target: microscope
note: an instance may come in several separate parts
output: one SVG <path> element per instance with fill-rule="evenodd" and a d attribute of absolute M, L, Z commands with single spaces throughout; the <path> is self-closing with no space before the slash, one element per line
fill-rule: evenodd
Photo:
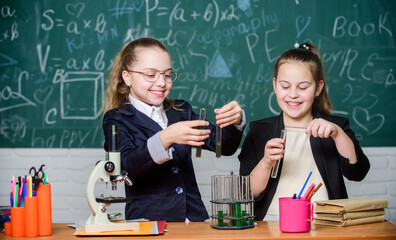
<path fill-rule="evenodd" d="M 111 138 L 109 150 L 106 154 L 106 160 L 97 162 L 93 170 L 90 175 L 87 186 L 87 191 L 86 195 L 88 203 L 92 213 L 90 216 L 80 228 L 85 232 L 99 232 L 118 231 L 139 230 L 140 228 L 138 222 L 118 222 L 120 223 L 111 222 L 107 213 L 106 207 L 112 203 L 130 202 L 131 199 L 119 197 L 95 198 L 94 191 L 95 184 L 98 179 L 107 183 L 111 182 L 113 191 L 117 189 L 117 182 L 123 181 L 130 186 L 132 186 L 132 182 L 125 171 L 121 173 L 121 166 L 120 153 L 118 149 L 118 133 L 117 126 L 111 124 L 110 133 Z"/>

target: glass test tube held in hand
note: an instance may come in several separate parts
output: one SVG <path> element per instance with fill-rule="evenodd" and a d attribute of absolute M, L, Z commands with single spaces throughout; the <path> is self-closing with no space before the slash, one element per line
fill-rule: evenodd
<path fill-rule="evenodd" d="M 280 161 L 282 159 L 277 160 L 271 171 L 271 178 L 276 178 L 278 173 Z M 286 131 L 284 128 L 282 131 L 281 129 L 281 134 L 280 138 L 282 138 L 285 142 L 286 138 Z"/>
<path fill-rule="evenodd" d="M 201 108 L 200 111 L 199 120 L 205 120 L 206 118 L 206 110 L 205 108 Z M 199 158 L 201 157 L 202 147 L 203 146 L 198 146 L 196 150 L 196 157 Z M 200 129 L 202 129 L 205 127 L 200 127 Z"/>
<path fill-rule="evenodd" d="M 216 125 L 216 157 L 219 158 L 221 157 L 221 152 L 222 136 L 222 130 L 220 126 L 221 125 Z"/>

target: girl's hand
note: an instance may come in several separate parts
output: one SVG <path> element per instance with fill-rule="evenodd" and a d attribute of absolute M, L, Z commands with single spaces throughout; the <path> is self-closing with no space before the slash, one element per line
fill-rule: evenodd
<path fill-rule="evenodd" d="M 329 138 L 330 136 L 334 139 L 342 129 L 337 125 L 335 124 L 320 118 L 311 121 L 308 125 L 306 129 L 306 134 L 309 136 L 324 138 Z"/>
<path fill-rule="evenodd" d="M 282 159 L 285 152 L 284 149 L 285 141 L 281 138 L 275 138 L 268 140 L 264 148 L 264 156 L 251 172 L 252 189 L 255 199 L 264 191 L 267 186 L 270 177 L 270 173 L 272 168 L 278 160 Z"/>
<path fill-rule="evenodd" d="M 343 157 L 348 159 L 350 164 L 355 164 L 357 161 L 357 157 L 355 152 L 355 148 L 353 143 L 349 136 L 346 134 L 342 128 L 335 124 L 320 118 L 319 119 L 315 119 L 311 121 L 308 125 L 306 129 L 306 133 L 309 137 L 311 135 L 314 137 L 327 138 L 332 137 L 335 143 L 337 150 Z"/>
<path fill-rule="evenodd" d="M 241 123 L 242 119 L 242 110 L 240 106 L 236 101 L 232 101 L 221 108 L 219 109 L 215 109 L 214 111 L 216 114 L 216 124 L 220 125 L 221 129 L 222 128 L 226 127 L 232 124 L 238 125 Z"/>
<path fill-rule="evenodd" d="M 283 158 L 283 156 L 285 152 L 284 147 L 285 143 L 284 139 L 280 138 L 273 138 L 266 143 L 264 151 L 264 155 L 261 161 L 265 164 L 268 169 L 272 168 L 275 164 L 277 160 L 278 161 Z"/>
<path fill-rule="evenodd" d="M 200 126 L 204 127 L 209 125 L 209 122 L 202 120 L 194 120 L 192 121 L 184 121 L 175 123 L 162 130 L 160 133 L 160 138 L 163 145 L 166 150 L 173 144 L 184 144 L 194 146 L 200 146 L 204 145 L 204 140 L 210 136 L 210 130 L 206 129 L 199 129 Z"/>

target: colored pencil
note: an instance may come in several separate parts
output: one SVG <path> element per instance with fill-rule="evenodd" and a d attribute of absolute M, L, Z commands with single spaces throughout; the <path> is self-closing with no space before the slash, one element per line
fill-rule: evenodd
<path fill-rule="evenodd" d="M 318 190 L 322 185 L 322 183 L 319 183 L 316 187 L 312 192 L 309 197 L 309 198 L 313 198 L 312 197 Z"/>
<path fill-rule="evenodd" d="M 297 198 L 298 199 L 300 199 L 302 193 L 310 177 L 312 173 L 312 171 L 311 171 L 308 176 L 308 177 L 305 182 Z"/>

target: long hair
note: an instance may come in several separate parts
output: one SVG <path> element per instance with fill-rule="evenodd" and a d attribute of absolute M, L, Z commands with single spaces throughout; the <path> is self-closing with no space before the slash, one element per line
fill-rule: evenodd
<path fill-rule="evenodd" d="M 315 46 L 307 42 L 300 45 L 296 48 L 291 49 L 286 51 L 280 56 L 275 65 L 274 70 L 274 76 L 276 80 L 278 72 L 281 65 L 285 63 L 291 63 L 296 62 L 305 64 L 309 68 L 314 80 L 317 88 L 320 80 L 324 80 L 324 85 L 322 90 L 320 94 L 315 99 L 313 103 L 312 111 L 324 114 L 331 114 L 332 105 L 328 94 L 326 88 L 324 69 L 320 58 L 320 54 L 318 50 Z"/>
<path fill-rule="evenodd" d="M 137 60 L 136 49 L 141 48 L 154 48 L 156 47 L 161 49 L 169 54 L 169 52 L 165 45 L 158 40 L 153 38 L 141 38 L 131 41 L 125 44 L 115 58 L 114 58 L 110 73 L 108 85 L 106 91 L 106 99 L 103 110 L 103 115 L 108 111 L 112 109 L 121 107 L 128 100 L 130 89 L 124 82 L 122 77 L 122 73 L 124 70 L 128 70 L 128 66 L 132 65 Z M 164 99 L 169 103 L 171 107 L 174 107 L 174 100 Z"/>

